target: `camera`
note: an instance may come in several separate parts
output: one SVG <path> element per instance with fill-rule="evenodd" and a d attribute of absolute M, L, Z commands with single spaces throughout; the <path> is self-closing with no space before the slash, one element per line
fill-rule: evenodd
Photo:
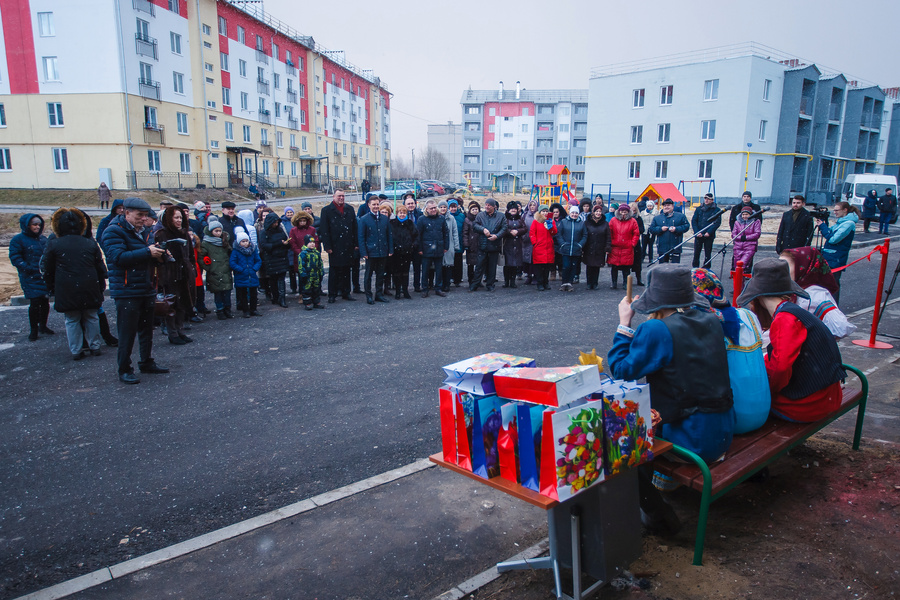
<path fill-rule="evenodd" d="M 168 252 L 168 245 L 175 243 L 183 245 L 186 241 L 178 238 L 174 238 L 176 239 L 160 241 L 155 244 L 165 252 Z M 166 256 L 166 262 L 175 262 L 175 260 L 169 252 Z"/>
<path fill-rule="evenodd" d="M 812 212 L 815 219 L 821 220 L 827 223 L 829 219 L 830 215 L 830 210 L 826 207 L 821 207 L 817 206 Z"/>

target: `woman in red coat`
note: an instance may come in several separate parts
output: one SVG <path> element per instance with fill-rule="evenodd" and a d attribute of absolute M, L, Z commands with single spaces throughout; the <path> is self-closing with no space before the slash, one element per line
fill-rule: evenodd
<path fill-rule="evenodd" d="M 639 228 L 627 204 L 623 203 L 617 208 L 615 217 L 610 223 L 611 247 L 608 262 L 611 272 L 611 289 L 617 289 L 618 271 L 623 272 L 623 283 L 628 279 L 634 259 L 634 248 L 640 238 Z"/>
<path fill-rule="evenodd" d="M 532 245 L 532 262 L 536 273 L 537 291 L 549 290 L 549 273 L 555 262 L 554 237 L 557 232 L 555 220 L 549 217 L 549 207 L 541 204 L 530 227 L 529 235 Z"/>

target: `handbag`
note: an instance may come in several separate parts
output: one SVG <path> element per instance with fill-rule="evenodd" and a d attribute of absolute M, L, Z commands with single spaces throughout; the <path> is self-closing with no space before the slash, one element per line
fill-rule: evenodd
<path fill-rule="evenodd" d="M 154 311 L 154 316 L 163 318 L 168 317 L 173 317 L 175 314 L 175 307 L 176 295 L 172 294 L 157 293 L 155 300 Z"/>

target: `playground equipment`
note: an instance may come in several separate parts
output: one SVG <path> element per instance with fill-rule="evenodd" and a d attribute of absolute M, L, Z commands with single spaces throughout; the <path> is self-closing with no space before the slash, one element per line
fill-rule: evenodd
<path fill-rule="evenodd" d="M 703 196 L 707 193 L 712 193 L 715 198 L 715 183 L 714 179 L 699 179 L 697 180 L 680 180 L 678 187 L 679 192 L 690 202 L 690 206 L 695 207 L 700 205 L 703 200 Z M 705 183 L 706 185 L 706 191 L 702 190 Z"/>
<path fill-rule="evenodd" d="M 551 204 L 555 202 L 559 202 L 565 204 L 577 204 L 578 201 L 575 195 L 575 185 L 569 182 L 570 170 L 564 165 L 553 165 L 548 171 L 548 185 L 540 185 L 536 184 L 532 186 L 531 193 L 529 200 L 535 199 L 542 204 Z"/>
<path fill-rule="evenodd" d="M 637 197 L 639 199 L 646 197 L 651 200 L 653 200 L 655 204 L 659 205 L 661 200 L 669 198 L 675 202 L 676 207 L 681 205 L 682 209 L 691 206 L 690 202 L 679 190 L 674 184 L 668 183 L 655 183 L 647 186 Z"/>

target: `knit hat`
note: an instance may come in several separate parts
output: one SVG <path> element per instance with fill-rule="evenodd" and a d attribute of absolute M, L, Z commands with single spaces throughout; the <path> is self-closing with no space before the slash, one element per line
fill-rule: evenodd
<path fill-rule="evenodd" d="M 757 297 L 764 296 L 786 296 L 795 295 L 805 298 L 809 298 L 809 294 L 800 286 L 791 279 L 789 266 L 787 262 L 776 258 L 766 258 L 756 262 L 752 270 L 752 277 L 738 298 L 738 305 L 745 306 Z"/>
<path fill-rule="evenodd" d="M 264 207 L 268 206 L 267 205 L 266 201 L 259 199 L 261 200 L 257 200 L 256 205 L 257 208 Z"/>
<path fill-rule="evenodd" d="M 618 205 L 616 209 L 617 212 L 630 212 L 630 208 L 628 204 L 624 203 Z"/>
<path fill-rule="evenodd" d="M 538 212 L 545 211 L 545 210 L 549 212 L 550 208 L 548 205 L 544 205 L 542 204 L 540 205 L 539 205 L 537 213 Z"/>
<path fill-rule="evenodd" d="M 382 202 L 379 206 L 379 211 L 381 210 L 385 210 L 387 211 L 389 215 L 393 214 L 393 208 L 391 202 L 387 201 L 386 202 Z"/>
<path fill-rule="evenodd" d="M 486 200 L 485 204 L 488 205 L 494 206 L 495 208 L 499 208 L 499 203 L 496 199 L 490 198 Z"/>
<path fill-rule="evenodd" d="M 437 204 L 438 208 L 444 207 L 448 207 L 448 203 L 444 200 L 442 200 Z"/>
<path fill-rule="evenodd" d="M 741 210 L 740 212 L 742 213 L 746 213 L 751 214 L 754 212 L 753 208 L 749 206 L 744 206 Z"/>
<path fill-rule="evenodd" d="M 241 241 L 245 239 L 250 240 L 249 235 L 241 228 L 236 228 L 235 233 L 235 240 L 238 245 Z"/>
<path fill-rule="evenodd" d="M 451 205 L 459 205 L 459 203 L 456 198 L 450 198 L 448 201 L 448 206 Z"/>
<path fill-rule="evenodd" d="M 724 289 L 718 277 L 713 271 L 702 268 L 694 268 L 691 272 L 691 278 L 694 291 L 707 299 L 710 305 L 718 308 L 728 306 L 728 303 L 724 293 Z"/>
<path fill-rule="evenodd" d="M 479 208 L 480 211 L 481 207 L 481 206 L 479 202 L 472 200 L 467 206 L 467 210 L 471 210 L 471 208 L 475 207 Z"/>
<path fill-rule="evenodd" d="M 576 215 L 580 214 L 580 209 L 578 205 L 572 205 L 568 207 L 568 212 L 570 215 L 574 213 Z"/>
<path fill-rule="evenodd" d="M 205 208 L 205 203 L 202 201 L 198 201 L 193 204 L 195 209 L 199 211 L 203 211 Z"/>
<path fill-rule="evenodd" d="M 222 225 L 217 219 L 213 218 L 208 221 L 207 226 L 207 227 L 211 233 L 216 228 L 220 229 L 224 229 Z"/>
<path fill-rule="evenodd" d="M 303 202 L 301 205 L 301 209 L 304 210 L 311 210 L 312 208 L 312 204 L 309 202 Z"/>
<path fill-rule="evenodd" d="M 290 206 L 286 206 L 285 208 L 284 206 L 284 214 L 286 215 L 288 211 L 293 212 L 291 213 L 295 212 L 294 208 Z"/>
<path fill-rule="evenodd" d="M 747 196 L 751 198 L 752 198 L 752 194 L 749 190 L 745 190 L 742 194 L 742 196 Z"/>
<path fill-rule="evenodd" d="M 518 201 L 514 200 L 509 202 L 508 202 L 506 206 L 507 211 L 511 210 L 509 209 L 515 208 L 519 210 L 521 210 L 521 205 Z"/>
<path fill-rule="evenodd" d="M 698 304 L 704 306 L 708 304 L 708 300 L 702 295 L 695 293 L 692 283 L 691 269 L 685 265 L 668 263 L 659 265 L 648 271 L 647 289 L 631 305 L 636 312 L 647 314 L 666 308 L 683 308 Z"/>
<path fill-rule="evenodd" d="M 312 234 L 308 234 L 304 236 L 304 240 L 303 241 L 304 245 L 308 245 L 311 242 L 315 242 L 316 240 L 315 236 L 311 235 Z"/>
<path fill-rule="evenodd" d="M 647 209 L 651 209 L 652 210 L 655 206 L 655 204 L 653 200 L 648 200 L 645 205 Z"/>

